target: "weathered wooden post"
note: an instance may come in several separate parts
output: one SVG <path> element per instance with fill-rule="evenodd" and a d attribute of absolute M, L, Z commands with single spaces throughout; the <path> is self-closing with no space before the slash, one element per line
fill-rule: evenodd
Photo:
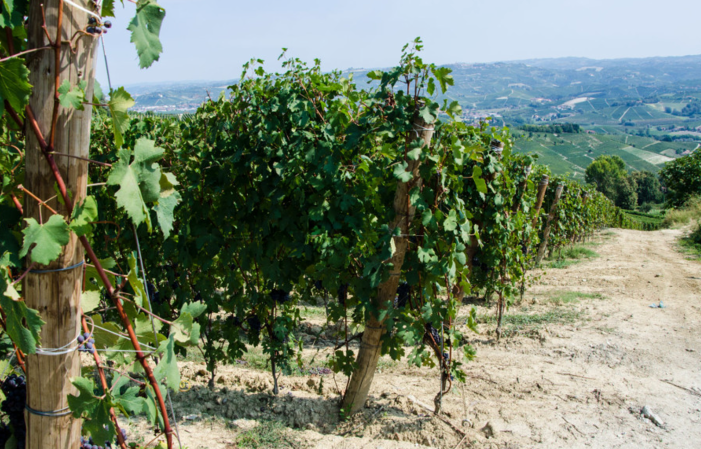
<path fill-rule="evenodd" d="M 420 160 L 407 160 L 409 170 L 413 176 L 408 182 L 398 182 L 393 203 L 395 217 L 389 225 L 390 230 L 400 228 L 400 235 L 394 239 L 396 249 L 391 259 L 392 267 L 388 280 L 380 285 L 373 305 L 378 310 L 387 309 L 395 298 L 408 243 L 407 235 L 415 214 L 415 206 L 410 204 L 409 193 L 413 187 L 421 187 L 422 179 L 419 174 Z M 371 314 L 366 324 L 356 362 L 357 366 L 351 377 L 349 385 L 342 402 L 342 409 L 344 413 L 351 414 L 358 412 L 364 407 L 381 352 L 381 340 L 385 330 L 384 321 Z M 414 120 L 410 141 L 421 140 L 424 147 L 430 145 L 434 130 L 432 124 L 427 123 L 417 115 Z"/>
<path fill-rule="evenodd" d="M 88 158 L 92 106 L 86 104 L 82 110 L 64 108 L 58 104 L 58 86 L 66 80 L 73 88 L 86 81 L 85 97 L 92 100 L 94 76 L 93 56 L 96 39 L 87 34 L 75 39 L 74 52 L 66 45 L 81 30 L 86 30 L 89 14 L 59 0 L 45 0 L 41 2 L 30 2 L 28 38 L 28 49 L 51 46 L 51 48 L 26 55 L 33 90 L 26 116 L 27 125 L 40 131 L 42 139 L 26 129 L 26 188 L 40 199 L 55 198 L 53 168 L 61 173 L 73 204 L 62 204 L 56 199 L 48 202 L 49 206 L 65 217 L 70 216 L 71 209 L 86 198 L 88 163 L 75 157 Z M 76 351 L 64 351 L 50 355 L 38 350 L 39 354 L 27 356 L 27 409 L 25 416 L 27 431 L 26 449 L 53 449 L 76 448 L 80 446 L 81 421 L 72 417 L 67 402 L 68 395 L 78 393 L 71 383 L 72 378 L 80 376 L 80 357 Z M 42 348 L 76 348 L 75 340 L 80 331 L 80 299 L 82 289 L 84 250 L 74 233 L 70 239 L 57 260 L 46 266 L 37 266 L 25 277 L 23 292 L 28 307 L 38 310 L 45 323 L 41 332 Z M 25 196 L 25 217 L 45 221 L 52 213 L 30 197 Z M 85 9 L 94 10 L 94 2 L 87 0 L 73 0 Z M 46 17 L 46 31 L 41 27 Z"/>
<path fill-rule="evenodd" d="M 543 175 L 539 184 L 536 203 L 535 206 L 535 210 L 533 224 L 534 228 L 537 224 L 542 206 L 549 182 L 549 175 Z"/>
<path fill-rule="evenodd" d="M 557 206 L 562 194 L 564 188 L 564 184 L 559 184 L 557 187 L 552 205 L 543 232 L 543 239 L 541 242 L 537 255 L 535 263 L 536 266 L 539 266 L 541 261 L 545 254 L 547 247 L 552 223 L 555 219 L 555 215 L 557 211 Z"/>

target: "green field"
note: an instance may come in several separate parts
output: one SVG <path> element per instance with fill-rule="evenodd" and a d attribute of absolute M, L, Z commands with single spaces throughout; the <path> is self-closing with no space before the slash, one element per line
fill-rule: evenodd
<path fill-rule="evenodd" d="M 679 156 L 676 149 L 685 150 L 693 150 L 698 145 L 694 142 L 659 142 L 649 137 L 632 136 L 625 134 L 564 134 L 526 133 L 522 131 L 514 131 L 515 151 L 521 153 L 533 153 L 537 154 L 541 163 L 548 165 L 555 174 L 565 174 L 574 179 L 583 180 L 586 167 L 597 157 L 601 155 L 616 155 L 622 158 L 630 171 L 637 171 L 646 170 L 655 173 L 659 171 L 665 163 Z"/>

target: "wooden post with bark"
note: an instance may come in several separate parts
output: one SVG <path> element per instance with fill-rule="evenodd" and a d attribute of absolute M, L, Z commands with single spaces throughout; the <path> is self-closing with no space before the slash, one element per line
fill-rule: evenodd
<path fill-rule="evenodd" d="M 373 305 L 379 311 L 387 309 L 392 303 L 395 297 L 408 244 L 408 234 L 415 215 L 415 206 L 411 205 L 408 193 L 415 187 L 421 188 L 422 182 L 419 172 L 420 160 L 407 160 L 408 166 L 407 170 L 411 172 L 413 176 L 409 182 L 398 182 L 393 203 L 395 217 L 389 225 L 390 230 L 400 229 L 400 236 L 394 238 L 396 251 L 390 260 L 392 264 L 389 279 L 378 286 L 378 291 Z M 367 320 L 356 362 L 357 366 L 351 377 L 349 385 L 345 393 L 342 404 L 342 411 L 347 414 L 353 414 L 359 411 L 364 407 L 381 352 L 381 340 L 385 331 L 384 320 L 378 320 L 374 314 L 370 314 L 370 318 Z M 419 139 L 423 141 L 423 146 L 429 146 L 433 135 L 433 126 L 417 116 L 414 118 L 413 131 L 407 142 L 407 146 L 413 141 Z"/>
<path fill-rule="evenodd" d="M 86 35 L 76 38 L 73 50 L 68 43 L 78 30 L 85 30 L 88 20 L 88 14 L 60 0 L 30 2 L 28 38 L 28 49 L 51 46 L 49 50 L 38 51 L 27 55 L 33 92 L 26 112 L 28 125 L 38 126 L 45 141 L 41 143 L 33 131 L 26 130 L 26 188 L 40 199 L 55 198 L 47 204 L 61 215 L 68 217 L 73 207 L 82 202 L 86 195 L 88 167 L 84 160 L 63 156 L 47 157 L 42 153 L 41 144 L 48 145 L 49 151 L 84 158 L 88 158 L 92 107 L 86 104 L 84 110 L 66 109 L 59 105 L 57 87 L 67 80 L 73 88 L 83 81 L 87 82 L 86 98 L 93 99 L 95 37 Z M 80 353 L 74 351 L 62 355 L 31 354 L 26 358 L 27 394 L 27 406 L 34 411 L 25 413 L 27 433 L 26 448 L 31 449 L 53 449 L 76 448 L 80 446 L 81 420 L 73 418 L 68 409 L 67 396 L 77 393 L 70 380 L 81 375 Z M 63 249 L 58 259 L 47 266 L 35 266 L 35 270 L 50 271 L 43 273 L 30 272 L 24 280 L 23 292 L 27 306 L 37 310 L 46 323 L 41 330 L 41 347 L 46 348 L 60 348 L 70 344 L 81 331 L 80 299 L 82 290 L 84 250 L 77 236 L 71 232 L 70 241 Z M 45 222 L 53 213 L 30 197 L 25 196 L 25 217 Z M 64 180 L 73 204 L 61 204 L 56 198 L 55 181 L 51 165 L 53 161 Z M 73 0 L 85 8 L 92 10 L 92 3 L 86 0 Z M 42 416 L 35 412 L 48 413 L 54 416 Z M 46 31 L 41 27 L 46 18 Z"/>
<path fill-rule="evenodd" d="M 548 244 L 551 227 L 554 220 L 557 210 L 557 206 L 562 194 L 564 187 L 563 183 L 557 186 L 554 198 L 543 232 L 543 239 L 541 242 L 537 255 L 535 263 L 536 266 L 539 266 L 544 256 Z"/>
<path fill-rule="evenodd" d="M 549 182 L 549 175 L 543 175 L 538 188 L 537 198 L 535 206 L 535 211 L 532 225 L 535 227 L 537 224 L 542 206 Z"/>

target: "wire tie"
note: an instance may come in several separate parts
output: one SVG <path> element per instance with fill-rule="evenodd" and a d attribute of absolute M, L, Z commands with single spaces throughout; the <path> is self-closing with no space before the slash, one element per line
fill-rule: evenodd
<path fill-rule="evenodd" d="M 83 261 L 68 267 L 58 269 L 44 270 L 30 270 L 31 275 L 32 274 L 43 274 L 59 272 L 69 271 L 79 267 L 83 266 L 85 262 Z"/>
<path fill-rule="evenodd" d="M 28 405 L 25 405 L 25 409 L 30 413 L 36 415 L 46 417 L 59 417 L 66 416 L 72 413 L 69 407 L 65 407 L 65 408 L 48 412 L 35 410 Z"/>

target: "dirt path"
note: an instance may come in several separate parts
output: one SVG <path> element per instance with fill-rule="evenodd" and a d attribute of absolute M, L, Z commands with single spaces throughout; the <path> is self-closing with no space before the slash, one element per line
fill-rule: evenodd
<path fill-rule="evenodd" d="M 481 334 L 465 333 L 479 356 L 465 367 L 469 378 L 444 398 L 445 415 L 453 428 L 416 404 L 415 400 L 432 406 L 438 383 L 437 371 L 408 367 L 405 363 L 389 364 L 376 375 L 365 415 L 338 423 L 335 387 L 331 376 L 285 378 L 282 397 L 273 398 L 266 390 L 270 385 L 267 373 L 232 367 L 223 367 L 214 393 L 199 387 L 175 397 L 179 416 L 201 413 L 220 418 L 181 423 L 181 433 L 188 448 L 233 448 L 242 424 L 230 425 L 243 407 L 245 417 L 263 422 L 271 418 L 287 420 L 288 427 L 307 430 L 293 432 L 301 447 L 330 448 L 409 448 L 422 447 L 455 448 L 462 438 L 455 428 L 467 434 L 461 448 L 686 448 L 701 447 L 701 304 L 701 263 L 686 260 L 674 247 L 680 231 L 647 232 L 616 230 L 600 245 L 593 248 L 601 257 L 563 269 L 550 269 L 527 293 L 522 305 L 511 307 L 512 331 L 498 343 L 493 338 L 493 324 L 480 324 Z M 647 405 L 664 423 L 664 429 L 639 416 L 642 407 Z M 196 364 L 184 367 L 184 375 L 200 386 Z M 581 298 L 557 305 L 555 299 L 575 295 Z M 479 315 L 490 317 L 494 311 L 478 305 Z M 662 300 L 665 308 L 650 308 Z M 337 375 L 337 382 L 344 386 L 345 380 Z M 521 322 L 539 324 L 519 327 Z"/>

